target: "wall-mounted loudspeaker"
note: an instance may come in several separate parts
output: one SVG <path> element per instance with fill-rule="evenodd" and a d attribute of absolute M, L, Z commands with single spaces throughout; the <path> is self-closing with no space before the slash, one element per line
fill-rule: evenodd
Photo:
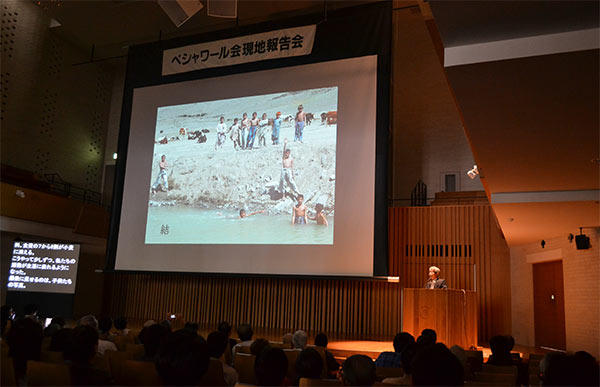
<path fill-rule="evenodd" d="M 237 18 L 237 0 L 207 0 L 207 12 L 208 16 L 220 17 L 225 18 Z"/>
<path fill-rule="evenodd" d="M 179 27 L 192 17 L 195 14 L 203 8 L 203 5 L 200 0 L 158 0 L 158 3 L 163 10 L 169 17 L 176 26 Z"/>
<path fill-rule="evenodd" d="M 583 234 L 575 236 L 576 246 L 577 250 L 582 250 L 591 248 L 590 247 L 590 239 L 587 235 Z"/>

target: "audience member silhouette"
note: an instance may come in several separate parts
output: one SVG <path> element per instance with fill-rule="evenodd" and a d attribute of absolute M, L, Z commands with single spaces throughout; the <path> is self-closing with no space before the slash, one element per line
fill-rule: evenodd
<path fill-rule="evenodd" d="M 158 374 L 165 385 L 190 386 L 197 386 L 208 369 L 209 359 L 208 347 L 206 341 L 196 334 L 183 329 L 168 335 L 161 344 L 155 359 L 155 365 Z"/>
<path fill-rule="evenodd" d="M 223 355 L 227 347 L 228 343 L 228 338 L 222 332 L 218 331 L 214 331 L 209 334 L 207 338 L 207 344 L 210 358 L 215 360 L 219 360 Z M 229 365 L 222 363 L 223 367 L 224 380 L 227 385 L 231 386 L 235 385 L 238 381 L 239 377 L 237 371 Z"/>
<path fill-rule="evenodd" d="M 404 349 L 409 345 L 415 343 L 414 337 L 410 334 L 406 332 L 402 332 L 395 335 L 393 342 L 394 352 L 387 351 L 380 354 L 374 363 L 377 367 L 400 368 L 402 367 L 401 354 Z"/>
<path fill-rule="evenodd" d="M 490 355 L 486 364 L 501 366 L 513 366 L 513 359 L 511 353 L 511 351 L 514 345 L 514 339 L 507 337 L 509 336 L 496 335 L 491 338 L 489 342 L 492 354 Z"/>
<path fill-rule="evenodd" d="M 354 355 L 347 358 L 342 365 L 342 378 L 345 385 L 356 386 L 370 386 L 374 384 L 376 380 L 376 367 L 372 359 L 364 355 Z"/>
<path fill-rule="evenodd" d="M 429 386 L 462 386 L 464 382 L 464 371 L 460 362 L 443 343 L 436 343 L 436 344 L 418 349 L 412 363 L 412 376 L 414 385 Z"/>
<path fill-rule="evenodd" d="M 268 347 L 256 358 L 254 367 L 256 379 L 259 386 L 281 386 L 284 382 L 288 367 L 288 361 L 283 349 L 272 347 Z"/>
<path fill-rule="evenodd" d="M 161 344 L 164 339 L 168 336 L 170 332 L 168 328 L 163 325 L 159 324 L 155 324 L 151 326 L 144 328 L 140 334 L 139 338 L 144 347 L 144 356 L 139 360 L 144 361 L 153 362 Z"/>
<path fill-rule="evenodd" d="M 109 317 L 103 317 L 98 320 L 98 330 L 99 338 L 103 340 L 113 341 L 113 335 L 110 331 L 113 325 L 113 320 Z"/>
<path fill-rule="evenodd" d="M 299 385 L 299 379 L 301 378 L 320 379 L 323 366 L 323 360 L 320 354 L 313 348 L 306 348 L 300 352 L 296 360 L 295 366 L 297 379 L 293 385 Z"/>
<path fill-rule="evenodd" d="M 24 381 L 26 370 L 26 364 L 28 360 L 39 360 L 40 356 L 43 333 L 42 326 L 30 318 L 22 318 L 15 321 L 7 335 L 7 341 L 9 348 L 9 355 L 13 360 L 15 375 L 17 382 Z"/>
<path fill-rule="evenodd" d="M 48 350 L 50 351 L 59 352 L 63 353 L 69 349 L 72 344 L 73 336 L 73 330 L 70 328 L 63 328 L 57 332 L 53 335 Z"/>
<path fill-rule="evenodd" d="M 254 340 L 250 346 L 250 354 L 256 356 L 257 356 L 266 348 L 270 346 L 269 341 L 263 338 L 259 338 L 259 339 Z"/>
<path fill-rule="evenodd" d="M 437 341 L 437 334 L 435 330 L 431 329 L 425 329 L 421 332 L 421 336 L 425 336 L 431 338 L 432 342 L 435 344 Z"/>
<path fill-rule="evenodd" d="M 109 374 L 105 371 L 94 367 L 92 363 L 97 351 L 99 336 L 97 330 L 88 325 L 73 328 L 71 345 L 65 353 L 70 365 L 72 386 L 104 386 L 113 384 Z"/>
<path fill-rule="evenodd" d="M 328 370 L 328 374 L 333 375 L 334 372 L 338 371 L 340 367 L 339 363 L 335 359 L 332 353 L 326 350 L 328 343 L 328 338 L 325 333 L 320 333 L 315 336 L 314 344 L 316 346 L 325 348 L 326 363 Z"/>
<path fill-rule="evenodd" d="M 301 330 L 297 330 L 293 335 L 292 340 L 293 348 L 298 350 L 302 350 L 306 348 L 308 342 L 308 338 L 307 333 Z"/>

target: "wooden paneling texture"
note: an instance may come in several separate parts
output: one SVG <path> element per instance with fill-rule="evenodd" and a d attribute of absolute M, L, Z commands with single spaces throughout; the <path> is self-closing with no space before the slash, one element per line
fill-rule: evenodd
<path fill-rule="evenodd" d="M 400 277 L 401 288 L 414 288 L 423 287 L 427 279 L 429 265 L 435 265 L 441 269 L 441 278 L 446 279 L 450 288 L 477 291 L 479 308 L 478 319 L 478 336 L 480 341 L 486 341 L 495 334 L 509 334 L 511 330 L 510 307 L 510 263 L 507 245 L 503 240 L 495 218 L 489 205 L 466 206 L 412 207 L 389 208 L 389 263 L 390 275 Z"/>
<path fill-rule="evenodd" d="M 422 287 L 427 278 L 427 270 L 430 265 L 438 265 L 451 288 L 477 291 L 478 303 L 478 336 L 480 341 L 486 341 L 495 334 L 510 333 L 510 279 L 508 255 L 501 247 L 493 248 L 490 239 L 501 239 L 490 206 L 472 206 L 389 208 L 389 229 L 390 275 L 400 277 L 400 284 L 376 280 L 214 277 L 178 275 L 116 273 L 110 276 L 106 285 L 105 312 L 113 316 L 122 315 L 132 319 L 163 319 L 170 313 L 181 313 L 185 319 L 205 324 L 216 324 L 223 319 L 235 324 L 247 322 L 256 327 L 331 332 L 365 338 L 390 337 L 400 330 L 400 287 Z"/>
<path fill-rule="evenodd" d="M 364 338 L 390 337 L 397 333 L 400 327 L 399 312 L 400 293 L 398 284 L 379 280 L 261 278 L 209 277 L 151 274 L 113 274 L 109 278 L 105 295 L 105 312 L 113 316 L 122 315 L 132 319 L 165 319 L 168 313 L 181 313 L 186 321 L 194 321 L 204 324 L 215 324 L 224 320 L 237 324 L 246 322 L 255 327 L 331 332 Z"/>

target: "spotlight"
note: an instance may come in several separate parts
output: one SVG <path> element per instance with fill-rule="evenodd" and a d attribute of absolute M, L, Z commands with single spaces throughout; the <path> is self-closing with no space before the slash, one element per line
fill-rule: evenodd
<path fill-rule="evenodd" d="M 471 179 L 475 179 L 476 176 L 480 174 L 479 173 L 477 165 L 474 165 L 472 169 L 467 172 L 468 177 Z"/>
<path fill-rule="evenodd" d="M 580 227 L 580 235 L 575 236 L 576 248 L 578 250 L 585 250 L 590 248 L 590 238 L 586 235 L 582 233 L 582 228 L 584 227 Z"/>

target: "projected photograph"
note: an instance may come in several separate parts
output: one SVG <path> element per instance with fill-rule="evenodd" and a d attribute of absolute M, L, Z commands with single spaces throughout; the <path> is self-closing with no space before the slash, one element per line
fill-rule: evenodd
<path fill-rule="evenodd" d="M 306 90 L 292 90 L 278 93 L 163 107 L 158 107 L 152 164 L 148 169 L 151 176 L 148 192 L 148 207 L 145 238 L 145 244 L 259 244 L 322 245 L 333 244 L 335 207 L 337 117 L 338 87 L 330 87 Z"/>

